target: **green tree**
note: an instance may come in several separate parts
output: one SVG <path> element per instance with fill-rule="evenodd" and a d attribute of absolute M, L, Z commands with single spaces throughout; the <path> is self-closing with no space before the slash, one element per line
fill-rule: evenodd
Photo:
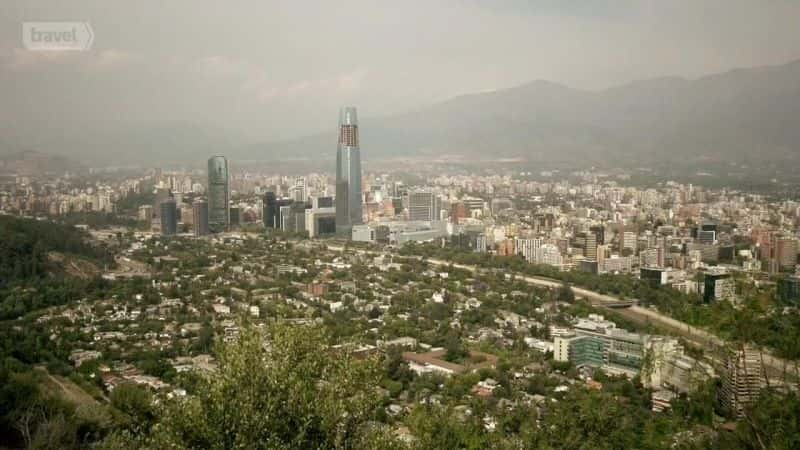
<path fill-rule="evenodd" d="M 766 389 L 762 393 L 757 402 L 746 411 L 746 419 L 738 422 L 736 431 L 731 442 L 723 442 L 730 447 L 738 446 L 745 448 L 794 449 L 800 448 L 800 399 L 796 393 L 781 394 L 770 389 Z"/>
<path fill-rule="evenodd" d="M 559 288 L 556 295 L 556 300 L 570 303 L 574 302 L 575 298 L 574 292 L 569 284 L 564 281 Z"/>
<path fill-rule="evenodd" d="M 268 332 L 246 329 L 237 341 L 219 348 L 219 371 L 200 380 L 195 395 L 179 400 L 166 402 L 150 432 L 137 441 L 136 437 L 124 441 L 129 447 L 144 446 L 149 448 L 268 449 L 322 448 L 374 448 L 378 446 L 391 446 L 393 441 L 373 422 L 381 404 L 377 391 L 381 374 L 380 362 L 374 359 L 359 360 L 346 353 L 337 353 L 328 346 L 328 337 L 323 330 L 313 328 L 276 326 Z M 120 439 L 118 434 L 110 440 Z"/>
<path fill-rule="evenodd" d="M 155 409 L 152 395 L 142 387 L 129 383 L 125 383 L 118 386 L 111 392 L 110 397 L 111 405 L 118 411 L 122 413 L 122 417 L 120 423 L 122 427 L 133 432 L 143 432 L 148 431 L 155 417 Z"/>

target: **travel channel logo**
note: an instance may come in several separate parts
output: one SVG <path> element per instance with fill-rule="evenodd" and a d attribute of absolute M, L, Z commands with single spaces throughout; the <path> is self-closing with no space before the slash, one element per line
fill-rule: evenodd
<path fill-rule="evenodd" d="M 41 51 L 85 51 L 90 49 L 94 38 L 93 30 L 88 22 L 22 22 L 22 38 L 24 48 L 28 50 Z"/>

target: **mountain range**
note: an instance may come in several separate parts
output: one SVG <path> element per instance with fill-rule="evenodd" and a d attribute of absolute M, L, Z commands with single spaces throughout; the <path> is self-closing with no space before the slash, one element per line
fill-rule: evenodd
<path fill-rule="evenodd" d="M 735 161 L 753 164 L 800 163 L 800 60 L 781 65 L 733 70 L 696 79 L 669 77 L 639 81 L 600 91 L 579 90 L 543 80 L 507 89 L 466 95 L 400 114 L 372 118 L 367 111 L 359 110 L 362 160 L 421 158 L 463 162 L 476 162 L 512 160 L 532 165 L 552 163 L 628 167 L 658 163 Z M 120 126 L 115 129 L 83 130 L 51 136 L 38 135 L 35 142 L 0 141 L 0 155 L 31 150 L 97 163 L 150 165 L 160 163 L 201 164 L 209 154 L 223 153 L 233 160 L 260 161 L 321 161 L 320 155 L 328 155 L 334 161 L 337 128 L 286 141 L 256 143 L 218 127 L 187 123 L 164 123 L 153 125 Z"/>
<path fill-rule="evenodd" d="M 692 80 L 670 77 L 640 81 L 601 91 L 584 91 L 545 81 L 536 81 L 514 88 L 457 97 L 445 102 L 411 112 L 386 117 L 361 119 L 362 158 L 417 156 L 454 160 L 484 161 L 514 159 L 530 162 L 574 162 L 620 166 L 675 161 L 738 161 L 751 163 L 800 160 L 800 60 L 783 65 L 735 70 Z M 294 140 L 255 146 L 249 149 L 296 156 L 331 152 L 335 142 L 335 130 Z"/>

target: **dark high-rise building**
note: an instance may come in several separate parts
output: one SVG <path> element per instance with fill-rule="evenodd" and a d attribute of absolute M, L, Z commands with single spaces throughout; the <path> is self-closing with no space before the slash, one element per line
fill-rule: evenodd
<path fill-rule="evenodd" d="M 165 236 L 173 235 L 177 233 L 177 210 L 174 198 L 170 197 L 165 201 L 160 204 L 161 228 L 161 234 Z"/>
<path fill-rule="evenodd" d="M 778 280 L 777 285 L 778 298 L 783 304 L 795 306 L 800 305 L 800 276 L 793 275 L 795 276 L 786 276 Z"/>
<path fill-rule="evenodd" d="M 230 219 L 229 224 L 232 227 L 237 227 L 241 225 L 241 217 L 242 211 L 238 206 L 235 207 L 229 207 L 229 215 Z"/>
<path fill-rule="evenodd" d="M 208 161 L 208 206 L 209 212 L 208 217 L 209 227 L 210 231 L 215 233 L 227 230 L 230 224 L 230 219 L 229 204 L 230 200 L 229 179 L 229 169 L 227 159 L 223 156 L 213 156 Z"/>
<path fill-rule="evenodd" d="M 602 225 L 590 226 L 590 232 L 594 234 L 597 245 L 605 245 L 605 227 Z"/>
<path fill-rule="evenodd" d="M 315 209 L 330 208 L 334 208 L 334 201 L 333 197 L 325 196 L 315 197 L 312 200 L 312 207 Z"/>
<path fill-rule="evenodd" d="M 283 216 L 283 207 L 282 210 L 282 222 L 284 225 L 284 231 L 287 231 L 299 233 L 306 231 L 306 211 L 311 209 L 311 204 L 304 202 L 293 202 L 289 207 L 288 215 L 285 219 Z"/>
<path fill-rule="evenodd" d="M 355 107 L 345 107 L 340 110 L 339 125 L 339 133 L 337 151 L 336 182 L 336 219 L 337 233 L 349 234 L 353 224 L 362 224 L 362 210 L 361 197 L 362 187 L 358 121 Z"/>
<path fill-rule="evenodd" d="M 317 235 L 323 236 L 335 234 L 336 229 L 335 224 L 335 217 L 321 217 L 317 219 L 316 230 Z"/>
<path fill-rule="evenodd" d="M 264 197 L 263 214 L 263 220 L 265 228 L 272 229 L 286 229 L 286 222 L 291 210 L 290 206 L 295 202 L 291 199 L 284 198 L 280 199 L 276 198 L 275 192 L 267 192 Z M 305 202 L 301 204 L 305 206 Z"/>
<path fill-rule="evenodd" d="M 704 300 L 706 303 L 717 300 L 723 300 L 732 298 L 734 295 L 734 290 L 735 286 L 734 281 L 729 273 L 707 273 L 704 278 Z"/>
<path fill-rule="evenodd" d="M 208 202 L 204 200 L 196 200 L 193 204 L 193 229 L 195 236 L 200 236 L 209 234 L 208 212 L 209 214 Z"/>
<path fill-rule="evenodd" d="M 668 273 L 667 269 L 652 267 L 642 267 L 640 270 L 640 279 L 644 282 L 655 288 L 659 287 L 668 283 Z"/>
<path fill-rule="evenodd" d="M 279 228 L 279 222 L 277 222 L 278 213 L 277 198 L 275 192 L 266 192 L 263 201 L 263 216 L 262 218 L 265 228 Z"/>

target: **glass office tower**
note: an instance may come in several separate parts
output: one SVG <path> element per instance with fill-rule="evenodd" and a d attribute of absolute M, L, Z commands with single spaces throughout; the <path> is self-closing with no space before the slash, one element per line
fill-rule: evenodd
<path fill-rule="evenodd" d="M 226 231 L 229 227 L 230 223 L 229 206 L 230 199 L 229 180 L 229 169 L 227 159 L 223 156 L 212 156 L 208 161 L 208 219 L 209 231 L 216 233 Z"/>
<path fill-rule="evenodd" d="M 362 213 L 361 194 L 362 188 L 358 125 L 356 107 L 345 107 L 340 110 L 339 123 L 339 134 L 337 152 L 336 185 L 336 225 L 337 233 L 349 235 L 353 224 L 362 224 Z"/>

